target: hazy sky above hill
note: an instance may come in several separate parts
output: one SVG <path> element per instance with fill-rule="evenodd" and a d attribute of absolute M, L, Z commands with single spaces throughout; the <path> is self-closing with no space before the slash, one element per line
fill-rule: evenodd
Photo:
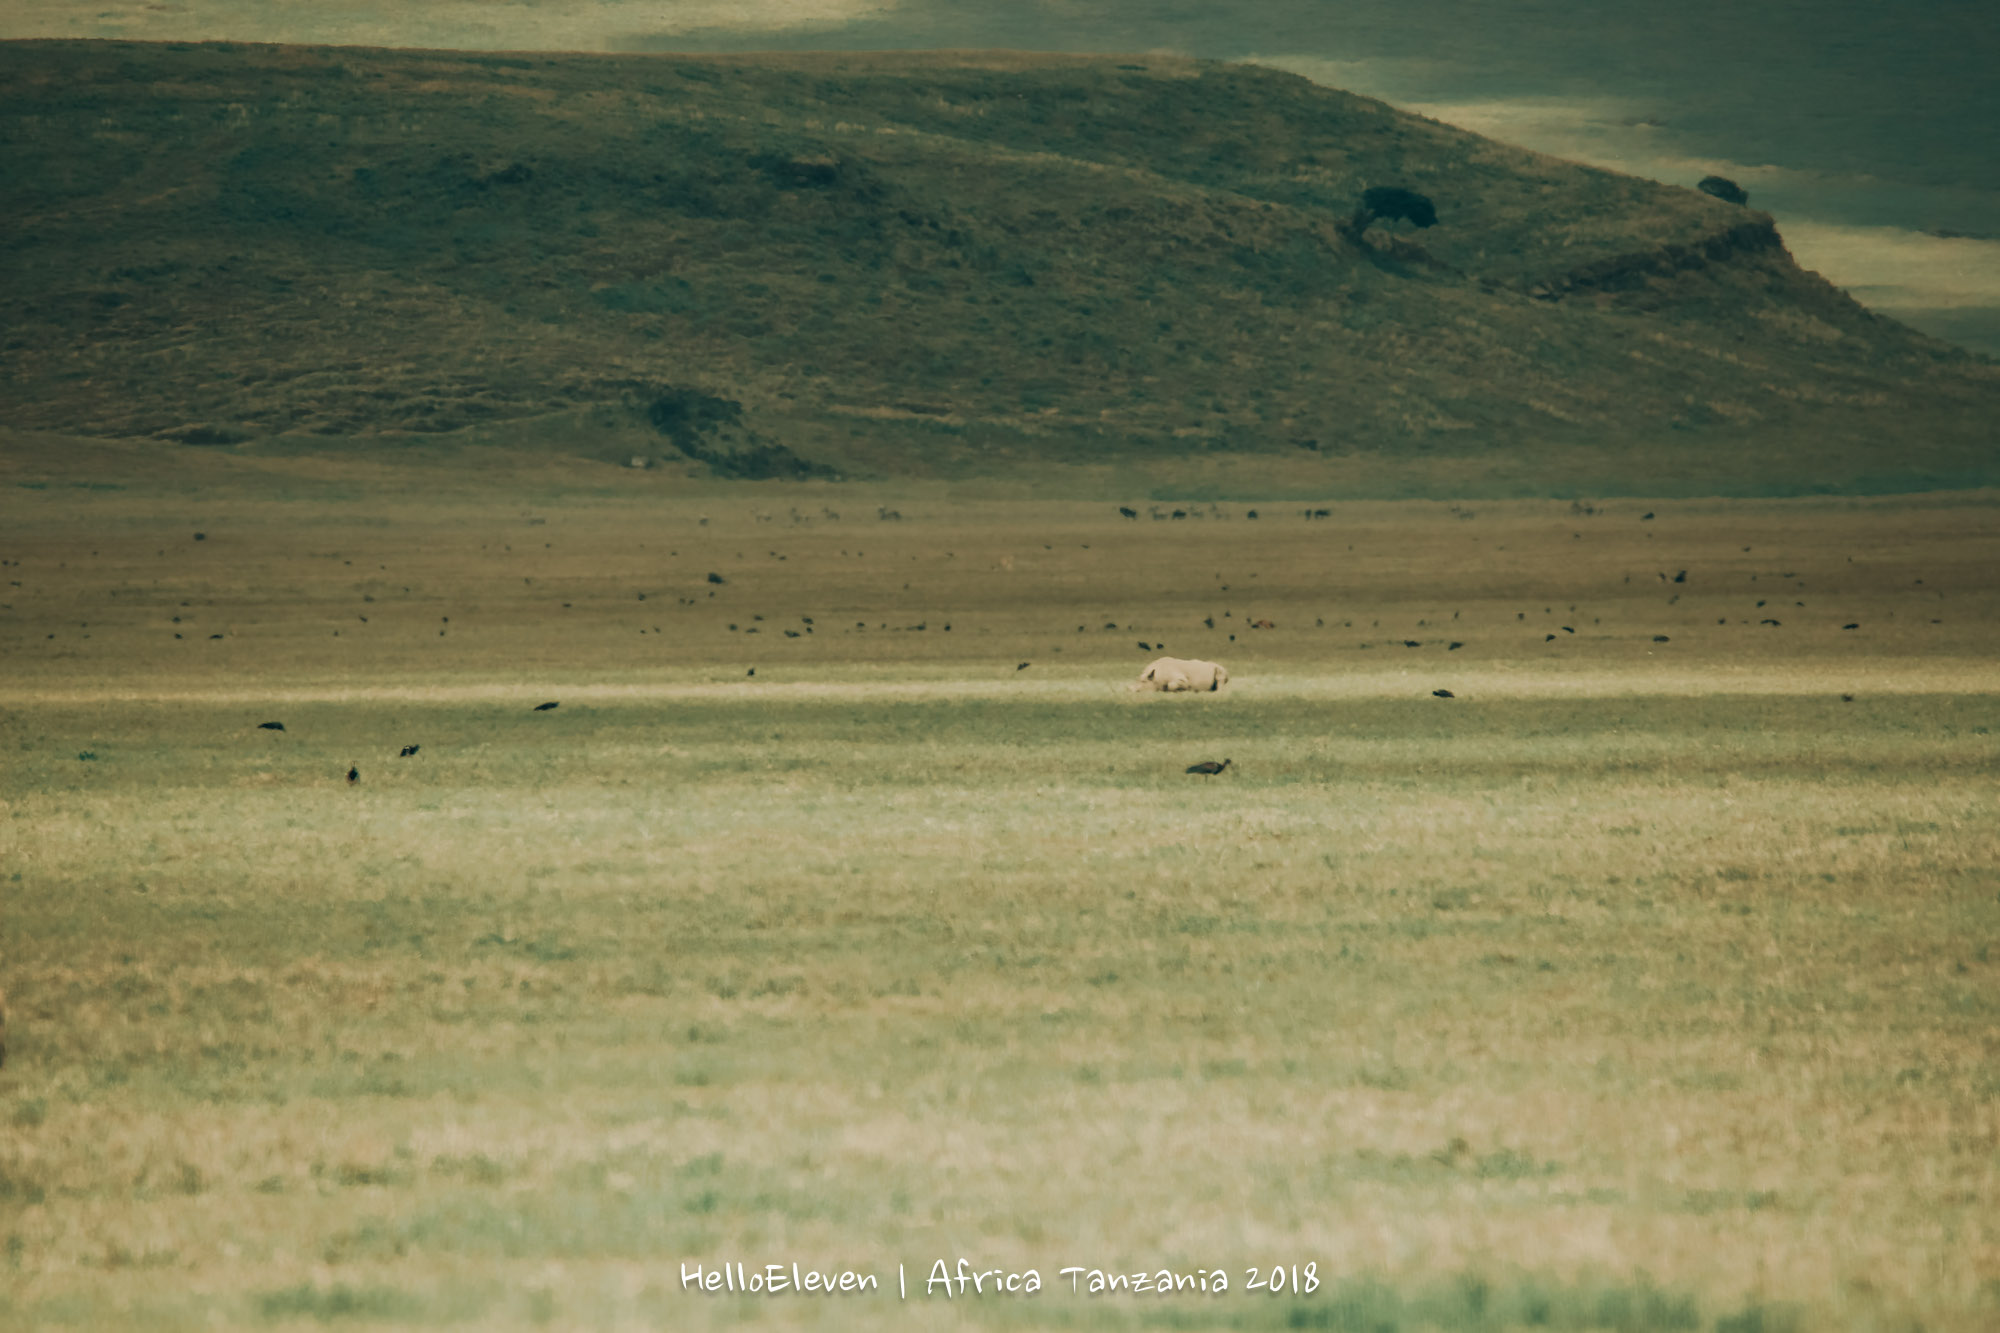
<path fill-rule="evenodd" d="M 1752 6 L 1729 0 L 1187 0 L 283 0 L 10 0 L 0 15 L 0 37 L 72 36 L 325 42 L 434 47 L 650 51 L 979 48 L 1175 53 L 1266 62 L 1511 142 L 1683 185 L 1719 173 L 1748 188 L 1754 206 L 1773 212 L 1793 253 L 1868 304 L 1930 331 L 2000 355 L 2000 77 L 2000 5 L 1993 0 L 1771 0 Z"/>

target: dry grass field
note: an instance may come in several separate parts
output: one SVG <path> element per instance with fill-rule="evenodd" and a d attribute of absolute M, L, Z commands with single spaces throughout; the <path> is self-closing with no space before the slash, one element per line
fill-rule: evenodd
<path fill-rule="evenodd" d="M 1088 1327 L 1418 1329 L 1983 1330 L 2000 1323 L 2000 529 L 1992 496 L 1753 502 L 1243 505 L 1080 505 L 843 487 L 675 489 L 657 476 L 496 500 L 462 471 L 401 488 L 296 475 L 204 491 L 11 480 L 0 508 L 0 962 L 10 1024 L 0 1084 L 0 1326 Z M 883 1289 L 845 1296 L 696 1294 L 682 1269 L 728 1261 L 875 1274 Z M 1159 646 L 1228 663 L 1236 681 L 1214 697 L 1137 696 L 1121 689 Z M 1227 1292 L 1073 1294 L 1067 1268 L 1226 1273 Z M 925 1294 L 923 1278 L 963 1256 L 974 1270 L 1038 1271 L 1037 1295 Z M 1245 1290 L 1274 1264 L 1317 1276 L 1313 1292 Z"/>

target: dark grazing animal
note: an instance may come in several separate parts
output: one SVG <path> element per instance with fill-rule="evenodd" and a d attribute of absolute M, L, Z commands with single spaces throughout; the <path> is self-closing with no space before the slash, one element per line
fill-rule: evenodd
<path fill-rule="evenodd" d="M 1455 698 L 1454 693 L 1446 689 L 1437 689 L 1432 691 L 1433 696 L 1438 698 L 1447 699 Z"/>
<path fill-rule="evenodd" d="M 533 711 L 547 711 L 555 709 L 559 707 L 559 703 L 555 701 L 551 701 L 536 705 Z"/>
<path fill-rule="evenodd" d="M 1199 774 L 1211 776 L 1219 774 L 1227 768 L 1232 761 L 1227 758 L 1219 762 L 1207 761 L 1190 766 L 1185 771 L 1189 774 Z"/>
<path fill-rule="evenodd" d="M 258 724 L 258 729 L 263 729 L 277 731 L 286 731 L 284 723 L 277 721 L 268 721 Z"/>
<path fill-rule="evenodd" d="M 346 780 L 350 786 L 358 783 L 359 779 L 358 767 L 351 766 L 346 775 Z"/>

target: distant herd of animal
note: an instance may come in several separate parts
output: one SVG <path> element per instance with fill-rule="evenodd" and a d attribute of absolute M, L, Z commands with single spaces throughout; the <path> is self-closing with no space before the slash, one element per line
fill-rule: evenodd
<path fill-rule="evenodd" d="M 1127 688 L 1135 692 L 1218 692 L 1230 679 L 1229 670 L 1221 664 L 1204 660 L 1161 657 L 1151 662 Z M 1212 761 L 1189 768 L 1187 772 L 1216 775 L 1229 765 L 1226 759 L 1218 765 Z M 349 786 L 358 785 L 360 778 L 358 765 L 351 765 L 345 776 Z M 286 731 L 282 721 L 266 721 L 258 724 L 259 730 Z M 399 757 L 406 758 L 418 753 L 420 745 L 410 744 L 401 748 Z M 532 711 L 545 712 L 559 708 L 559 702 L 550 701 L 536 705 Z M 0 1045 L 0 1059 L 4 1059 L 4 1045 Z M 1017 670 L 1031 665 L 1023 662 Z"/>

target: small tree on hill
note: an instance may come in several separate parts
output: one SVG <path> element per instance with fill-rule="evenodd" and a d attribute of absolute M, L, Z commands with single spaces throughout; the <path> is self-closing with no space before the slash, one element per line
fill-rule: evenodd
<path fill-rule="evenodd" d="M 1697 187 L 1701 191 L 1726 202 L 1741 205 L 1747 205 L 1748 195 L 1738 184 L 1731 180 L 1717 175 L 1710 175 L 1699 181 Z"/>
<path fill-rule="evenodd" d="M 1428 228 L 1438 223 L 1434 203 L 1424 195 L 1401 187 L 1376 186 L 1365 190 L 1360 205 L 1344 229 L 1350 239 L 1359 242 L 1368 227 L 1378 220 L 1406 220 L 1419 228 Z"/>

